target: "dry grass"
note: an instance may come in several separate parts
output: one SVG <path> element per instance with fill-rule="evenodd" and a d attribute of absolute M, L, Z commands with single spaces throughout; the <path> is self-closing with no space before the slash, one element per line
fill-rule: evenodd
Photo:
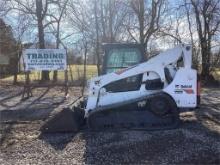
<path fill-rule="evenodd" d="M 76 80 L 83 76 L 83 65 L 72 65 L 68 66 L 68 79 L 71 80 L 71 79 Z M 97 70 L 96 65 L 87 65 L 86 72 L 87 72 L 86 75 L 87 79 L 89 79 L 97 75 Z M 41 76 L 41 72 L 39 71 L 34 71 L 30 73 L 30 77 L 31 81 L 40 80 Z M 64 71 L 58 71 L 58 80 L 64 80 L 65 76 L 65 75 Z M 24 82 L 25 80 L 25 75 L 24 73 L 20 73 L 18 76 L 18 82 Z M 6 81 L 8 82 L 13 81 L 13 75 L 5 78 L 1 79 L 2 81 Z M 50 75 L 50 79 L 54 78 L 53 77 L 53 73 L 51 70 Z"/>
<path fill-rule="evenodd" d="M 72 65 L 68 66 L 68 79 L 71 80 L 76 80 L 80 79 L 83 75 L 83 65 Z M 89 79 L 97 75 L 97 70 L 96 65 L 87 65 L 86 74 L 87 79 Z M 39 80 L 40 80 L 41 76 L 41 72 L 39 71 L 34 71 L 30 73 L 30 78 L 32 81 Z M 220 81 L 220 68 L 217 68 L 212 71 L 212 74 L 216 80 Z M 58 71 L 58 80 L 59 80 L 63 81 L 65 77 L 64 71 Z M 18 76 L 18 82 L 24 82 L 25 80 L 25 75 L 24 73 L 20 73 Z M 5 78 L 1 79 L 3 81 L 12 82 L 13 80 L 13 75 Z M 50 75 L 50 79 L 54 78 L 53 77 L 53 73 L 51 70 Z"/>
<path fill-rule="evenodd" d="M 216 68 L 212 73 L 212 74 L 216 80 L 220 81 L 220 68 Z"/>

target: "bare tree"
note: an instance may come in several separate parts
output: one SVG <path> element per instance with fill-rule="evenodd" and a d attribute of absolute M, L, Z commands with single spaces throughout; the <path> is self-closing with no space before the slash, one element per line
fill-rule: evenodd
<path fill-rule="evenodd" d="M 193 58 L 192 56 L 193 65 L 197 70 L 199 66 L 199 49 L 197 45 L 197 41 L 194 38 L 193 27 L 193 23 L 192 19 L 194 18 L 193 15 L 192 9 L 191 11 L 190 8 L 190 4 L 186 2 L 188 1 L 186 0 L 184 0 L 183 5 L 186 13 L 188 26 L 189 31 L 190 35 L 190 37 L 192 48 L 192 52 Z"/>
<path fill-rule="evenodd" d="M 184 42 L 183 39 L 183 37 L 180 31 L 182 30 L 181 24 L 183 20 L 182 19 L 182 15 L 178 13 L 174 14 L 173 13 L 168 17 L 167 18 L 167 22 L 164 26 L 159 29 L 157 33 L 159 37 L 165 37 L 166 40 L 168 36 L 172 38 L 173 45 L 176 45 Z M 175 10 L 177 10 L 176 8 Z"/>
<path fill-rule="evenodd" d="M 16 40 L 16 55 L 14 61 L 14 79 L 13 83 L 16 84 L 17 82 L 17 75 L 20 70 L 20 61 L 22 53 L 23 47 L 23 43 L 22 43 L 24 36 L 26 33 L 30 28 L 30 22 L 31 24 L 30 18 L 26 15 L 25 15 L 18 13 L 17 22 L 16 27 L 14 27 L 14 31 L 16 32 L 14 36 Z"/>
<path fill-rule="evenodd" d="M 136 16 L 138 24 L 138 26 L 136 26 L 136 20 L 132 19 L 134 20 L 131 19 L 131 21 L 127 28 L 129 33 L 135 41 L 139 41 L 143 46 L 146 53 L 147 47 L 147 45 L 152 35 L 159 30 L 161 24 L 161 20 L 164 13 L 165 13 L 166 9 L 165 1 L 163 0 L 156 0 L 158 1 L 152 0 L 147 1 L 145 0 L 131 0 L 130 3 L 131 7 L 134 12 L 135 13 L 131 13 L 130 17 L 134 17 L 134 15 Z M 138 37 L 134 35 L 138 32 L 139 33 Z"/>
<path fill-rule="evenodd" d="M 11 0 L 7 1 L 7 2 L 10 7 L 10 10 L 15 10 L 20 12 L 24 14 L 25 15 L 30 15 L 33 19 L 33 20 L 37 22 L 38 36 L 39 44 L 39 48 L 41 49 L 45 49 L 44 29 L 45 29 L 48 24 L 44 25 L 44 23 L 47 16 L 48 18 L 48 11 L 49 5 L 53 4 L 57 1 L 49 0 Z M 49 80 L 49 71 L 42 71 L 42 75 L 41 79 L 42 81 L 46 81 Z"/>
<path fill-rule="evenodd" d="M 43 21 L 46 15 L 48 7 L 48 2 L 47 0 L 44 7 L 43 5 L 43 1 L 41 0 L 36 0 L 36 13 L 38 29 L 39 46 L 40 49 L 45 49 L 44 31 L 44 28 Z M 49 76 L 49 71 L 42 71 L 42 75 L 41 79 L 42 81 L 46 81 L 50 79 Z"/>
<path fill-rule="evenodd" d="M 211 48 L 213 36 L 216 34 L 219 29 L 220 21 L 220 1 L 218 0 L 190 0 L 191 4 L 192 4 L 192 8 L 195 15 L 196 24 L 199 41 L 201 49 L 202 61 L 202 74 L 201 72 L 202 77 L 206 80 L 208 80 L 210 73 L 210 69 L 211 65 L 210 61 L 211 57 Z"/>
<path fill-rule="evenodd" d="M 95 50 L 97 59 L 97 65 L 98 75 L 102 74 L 101 73 L 101 69 L 100 67 L 101 63 L 100 56 L 100 50 L 99 52 L 100 48 L 99 35 L 99 31 L 98 16 L 97 11 L 98 9 L 97 4 L 97 0 L 94 0 L 94 9 L 95 21 L 95 25 L 96 33 L 95 31 L 96 35 L 96 46 Z"/>
<path fill-rule="evenodd" d="M 2 17 L 6 15 L 10 8 L 8 6 L 6 2 L 7 1 L 0 1 L 0 17 Z"/>
<path fill-rule="evenodd" d="M 101 59 L 100 50 L 100 42 L 105 43 L 110 43 L 122 41 L 123 25 L 123 23 L 127 14 L 127 11 L 125 10 L 126 6 L 121 1 L 117 0 L 108 0 L 103 2 L 103 0 L 100 1 L 94 0 L 94 13 L 95 17 L 96 43 L 96 52 L 98 73 L 99 75 L 101 71 L 100 68 L 101 62 L 100 57 Z"/>
<path fill-rule="evenodd" d="M 84 32 L 89 39 L 90 40 L 86 39 L 92 47 L 92 51 L 90 53 L 94 54 L 95 60 L 97 66 L 98 74 L 102 73 L 100 68 L 101 62 L 101 43 L 107 43 L 118 42 L 123 40 L 123 35 L 124 31 L 123 24 L 127 11 L 124 9 L 128 8 L 119 0 L 102 0 L 82 1 L 77 1 L 70 1 L 68 8 L 71 8 L 67 11 L 69 12 L 68 16 L 71 17 L 70 21 L 72 24 L 73 29 L 79 32 L 82 37 Z"/>
<path fill-rule="evenodd" d="M 86 76 L 87 72 L 86 71 L 87 59 L 87 55 L 89 46 L 87 41 L 85 37 L 82 41 L 83 43 L 83 51 L 84 49 L 83 53 L 83 57 L 84 55 L 83 60 L 83 78 L 82 91 L 82 95 L 84 95 L 84 93 L 86 85 Z"/>
<path fill-rule="evenodd" d="M 127 6 L 119 0 L 108 0 L 103 2 L 103 0 L 99 1 L 97 2 L 99 2 L 100 10 L 100 15 L 98 15 L 99 24 L 100 28 L 101 37 L 101 41 L 107 43 L 118 42 L 123 40 L 123 38 L 121 37 L 124 32 L 124 22 L 128 13 Z"/>
<path fill-rule="evenodd" d="M 45 24 L 45 28 L 47 25 L 49 28 L 49 32 L 53 34 L 55 36 L 56 40 L 56 48 L 59 49 L 62 41 L 60 40 L 62 40 L 60 32 L 61 32 L 61 26 L 62 20 L 66 12 L 66 7 L 69 0 L 59 0 L 61 1 L 54 2 L 54 6 L 53 10 L 56 10 L 56 12 L 47 14 L 49 15 L 47 16 L 50 17 L 50 20 L 46 20 L 49 21 Z M 57 80 L 57 71 L 54 71 L 53 76 L 53 81 L 56 82 Z"/>

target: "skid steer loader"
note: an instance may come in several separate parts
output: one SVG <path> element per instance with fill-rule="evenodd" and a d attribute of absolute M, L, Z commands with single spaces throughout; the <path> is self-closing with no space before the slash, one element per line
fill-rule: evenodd
<path fill-rule="evenodd" d="M 42 127 L 42 131 L 47 132 L 61 132 L 78 131 L 83 125 L 87 127 L 91 130 L 120 129 L 139 129 L 150 130 L 169 129 L 177 127 L 179 123 L 179 114 L 183 108 L 187 108 L 191 109 L 196 108 L 199 103 L 199 82 L 197 78 L 197 71 L 192 68 L 192 50 L 191 46 L 182 44 L 172 49 L 166 51 L 145 61 L 142 46 L 135 44 L 108 44 L 104 46 L 105 53 L 102 68 L 102 75 L 94 78 L 89 81 L 88 96 L 80 99 L 70 107 L 63 109 L 59 115 L 51 119 Z"/>

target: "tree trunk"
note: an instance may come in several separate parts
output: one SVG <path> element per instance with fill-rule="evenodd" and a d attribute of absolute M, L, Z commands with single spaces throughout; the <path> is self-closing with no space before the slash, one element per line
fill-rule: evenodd
<path fill-rule="evenodd" d="M 87 60 L 86 62 L 87 58 L 87 43 L 85 43 L 85 47 L 84 56 L 84 63 L 83 64 L 84 66 L 83 79 L 82 94 L 83 96 L 85 88 L 86 82 L 86 70 Z"/>
<path fill-rule="evenodd" d="M 210 65 L 211 53 L 211 46 L 212 36 L 217 32 L 219 25 L 220 24 L 216 22 L 216 24 L 210 24 L 211 21 L 214 21 L 214 15 L 219 9 L 215 7 L 215 4 L 212 8 L 211 2 L 203 1 L 195 1 L 191 0 L 191 3 L 193 7 L 196 18 L 197 28 L 200 44 L 202 59 L 202 69 L 201 78 L 207 82 L 210 80 L 210 71 L 211 63 Z M 202 3 L 202 7 L 200 7 L 199 8 L 198 3 Z M 207 8 L 210 8 L 208 11 Z"/>
<path fill-rule="evenodd" d="M 53 73 L 53 82 L 57 82 L 57 77 L 58 73 L 56 69 Z"/>
<path fill-rule="evenodd" d="M 144 7 L 145 3 L 144 5 L 144 0 L 139 0 L 138 3 L 139 11 L 138 15 L 139 29 L 139 41 L 142 46 L 143 50 L 143 52 L 146 56 L 146 51 L 145 46 L 146 46 L 145 42 L 144 29 L 145 29 L 144 26 Z"/>
<path fill-rule="evenodd" d="M 109 0 L 109 23 L 110 37 L 110 42 L 112 43 L 114 41 L 113 32 L 113 13 L 112 8 L 114 7 L 112 7 L 114 2 L 112 1 L 114 0 Z"/>
<path fill-rule="evenodd" d="M 106 42 L 107 38 L 106 35 L 106 31 L 105 20 L 104 15 L 103 11 L 104 13 L 103 8 L 104 8 L 103 4 L 103 0 L 101 0 L 100 6 L 101 12 L 100 11 L 101 16 L 100 14 L 101 18 L 99 19 L 101 19 L 102 29 L 103 33 L 102 31 L 103 35 L 102 38 L 102 42 Z"/>
<path fill-rule="evenodd" d="M 60 19 L 57 23 L 57 28 L 56 41 L 56 48 L 59 49 L 60 39 L 59 35 L 60 36 L 59 32 L 60 33 L 59 29 L 60 31 L 60 21 L 59 23 Z M 58 74 L 56 69 L 53 74 L 53 81 L 56 82 L 57 82 L 57 76 Z"/>
<path fill-rule="evenodd" d="M 43 7 L 42 0 L 36 0 L 36 12 L 37 18 L 38 30 L 39 46 L 40 49 L 45 49 L 44 33 L 43 21 L 43 17 L 42 13 L 43 11 Z M 49 71 L 42 71 L 41 80 L 42 81 L 46 81 L 50 80 L 49 77 Z"/>
<path fill-rule="evenodd" d="M 97 63 L 97 67 L 98 75 L 102 74 L 101 73 L 100 65 L 101 65 L 100 57 L 99 48 L 99 28 L 98 23 L 97 8 L 97 0 L 95 0 L 94 9 L 95 16 L 95 20 L 96 34 L 96 51 Z"/>
<path fill-rule="evenodd" d="M 140 12 L 138 17 L 140 30 L 139 32 L 140 34 L 140 42 L 144 47 L 144 0 L 140 0 L 139 3 Z"/>
<path fill-rule="evenodd" d="M 201 76 L 204 80 L 208 80 L 208 79 L 210 75 L 210 55 L 211 51 L 209 51 L 209 48 L 203 46 L 202 48 L 201 46 L 202 51 L 201 49 L 202 59 L 202 69 Z"/>
<path fill-rule="evenodd" d="M 210 45 L 211 38 L 207 37 L 209 38 L 205 38 L 201 36 L 200 39 L 201 52 L 202 58 L 202 67 L 201 78 L 207 81 L 210 75 L 210 63 L 211 47 L 211 43 Z"/>
<path fill-rule="evenodd" d="M 13 83 L 14 85 L 17 84 L 17 80 L 18 68 L 18 63 L 19 61 L 17 55 L 15 59 L 13 59 L 13 66 L 14 78 Z"/>
<path fill-rule="evenodd" d="M 204 60 L 202 60 L 202 68 L 201 77 L 205 79 L 206 81 L 208 76 L 209 78 L 209 68 L 206 61 Z M 202 53 L 202 58 L 205 58 L 206 54 Z"/>

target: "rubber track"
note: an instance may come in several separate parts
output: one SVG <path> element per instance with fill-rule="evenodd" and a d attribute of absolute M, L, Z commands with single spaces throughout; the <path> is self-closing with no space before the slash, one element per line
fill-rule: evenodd
<path fill-rule="evenodd" d="M 100 110 L 92 111 L 87 119 L 87 123 L 90 130 L 94 130 L 95 131 L 100 130 L 119 129 L 130 129 L 153 130 L 157 130 L 172 129 L 177 127 L 179 123 L 179 112 L 175 102 L 174 101 L 170 96 L 164 93 L 156 93 L 158 94 L 154 94 L 150 97 L 146 97 L 141 100 L 124 105 L 121 105 L 117 107 L 104 109 Z M 137 103 L 140 101 L 145 101 L 149 103 L 151 99 L 157 97 L 162 97 L 168 101 L 170 108 L 170 112 L 163 116 L 159 116 L 153 113 L 154 109 L 150 109 L 149 104 L 146 104 L 146 106 L 140 108 Z"/>

